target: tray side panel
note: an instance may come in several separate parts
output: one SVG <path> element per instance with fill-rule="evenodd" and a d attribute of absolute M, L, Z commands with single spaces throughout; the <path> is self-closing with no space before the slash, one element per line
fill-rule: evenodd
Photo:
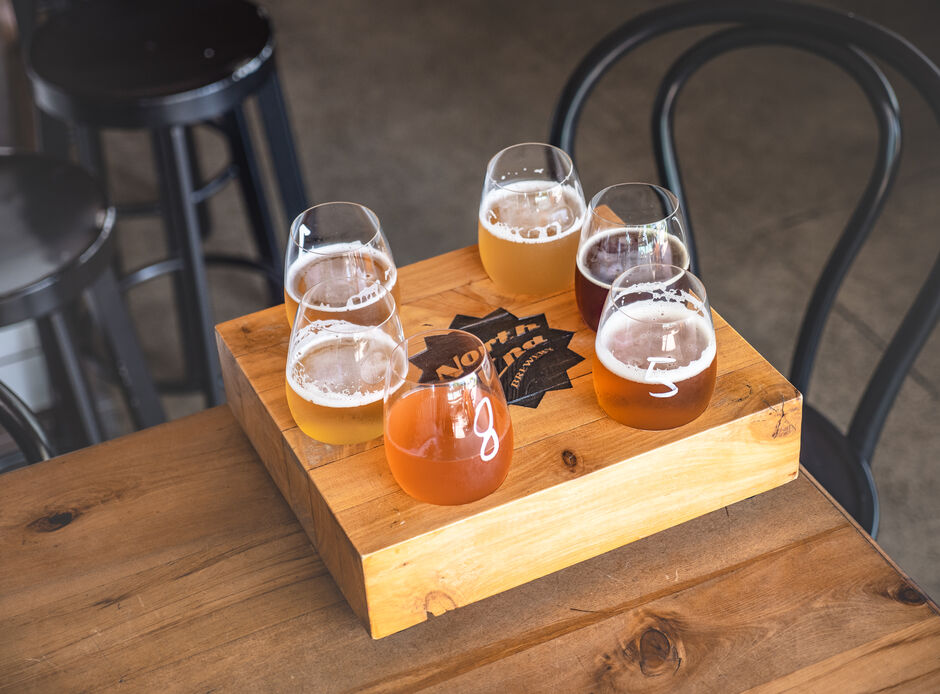
<path fill-rule="evenodd" d="M 226 342 L 225 336 L 217 331 L 217 342 L 226 394 L 230 408 L 255 449 L 276 485 L 296 516 L 351 607 L 363 622 L 368 624 L 368 618 L 361 558 L 286 441 L 267 408 L 251 384 Z"/>
<path fill-rule="evenodd" d="M 372 637 L 378 639 L 460 606 L 488 597 L 785 483 L 798 476 L 802 398 L 798 395 L 775 406 L 556 486 L 364 557 L 364 568 Z M 582 441 L 573 450 L 580 456 L 602 455 L 604 442 Z M 787 425 L 780 426 L 785 411 Z"/>

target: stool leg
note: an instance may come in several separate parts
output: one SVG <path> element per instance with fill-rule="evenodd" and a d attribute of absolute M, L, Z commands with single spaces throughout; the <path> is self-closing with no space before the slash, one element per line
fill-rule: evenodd
<path fill-rule="evenodd" d="M 124 393 L 137 428 L 153 426 L 165 421 L 165 415 L 156 389 L 137 338 L 134 326 L 129 315 L 113 271 L 109 267 L 89 290 L 89 302 L 95 320 L 105 334 L 115 358 Z"/>
<path fill-rule="evenodd" d="M 201 359 L 195 336 L 199 329 L 198 320 L 191 302 L 187 300 L 189 291 L 182 270 L 172 271 L 173 296 L 176 307 L 176 315 L 178 320 L 184 367 L 183 380 L 187 383 L 193 383 L 198 380 L 195 375 L 198 363 Z M 152 153 L 157 172 L 161 215 L 166 235 L 167 251 L 170 258 L 182 259 L 185 242 L 178 231 L 178 224 L 174 220 L 169 201 L 171 195 L 169 183 L 171 174 L 167 172 L 164 162 L 164 144 L 154 131 L 152 134 Z"/>
<path fill-rule="evenodd" d="M 48 316 L 44 316 L 35 320 L 50 386 L 52 390 L 53 403 L 52 408 L 56 414 L 52 422 L 55 445 L 58 451 L 65 452 L 86 446 L 88 442 L 76 417 L 72 416 L 72 409 L 67 409 L 67 415 L 62 415 L 64 408 L 70 408 L 72 400 L 69 389 L 60 386 L 68 383 L 68 377 L 63 366 L 63 360 L 59 346 Z"/>
<path fill-rule="evenodd" d="M 68 397 L 81 424 L 86 444 L 96 444 L 103 440 L 94 404 L 94 400 L 82 369 L 77 349 L 65 314 L 61 312 L 55 311 L 40 320 L 53 339 L 59 363 L 50 370 L 54 379 L 58 371 L 64 378 L 66 383 L 52 382 L 53 388 L 67 387 Z"/>
<path fill-rule="evenodd" d="M 188 158 L 191 175 L 193 182 L 194 190 L 203 185 L 203 181 L 195 139 L 194 130 L 194 126 L 188 126 L 185 128 L 186 138 L 186 144 L 189 154 Z M 211 222 L 208 201 L 197 204 L 198 216 L 201 237 L 204 239 L 208 238 L 211 228 Z"/>
<path fill-rule="evenodd" d="M 165 203 L 164 209 L 169 219 L 170 237 L 174 237 L 183 261 L 182 282 L 184 293 L 177 297 L 186 318 L 186 327 L 191 331 L 193 351 L 185 356 L 198 368 L 198 377 L 210 407 L 223 402 L 220 367 L 214 337 L 214 327 L 211 312 L 208 286 L 196 206 L 191 198 L 194 187 L 191 175 L 189 154 L 183 125 L 155 131 L 156 150 L 161 189 Z"/>
<path fill-rule="evenodd" d="M 302 176 L 291 131 L 285 103 L 276 72 L 272 70 L 272 74 L 258 93 L 258 103 L 277 178 L 285 213 L 288 223 L 308 207 Z"/>
<path fill-rule="evenodd" d="M 224 125 L 230 147 L 232 159 L 238 168 L 238 179 L 242 196 L 248 212 L 256 244 L 263 263 L 272 269 L 275 279 L 269 276 L 268 283 L 272 305 L 283 302 L 283 265 L 280 247 L 264 191 L 263 181 L 251 141 L 249 130 L 243 107 L 238 106 L 224 117 Z"/>

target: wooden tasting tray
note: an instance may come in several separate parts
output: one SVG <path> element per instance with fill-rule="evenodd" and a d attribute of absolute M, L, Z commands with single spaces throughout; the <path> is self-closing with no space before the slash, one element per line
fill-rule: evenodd
<path fill-rule="evenodd" d="M 349 603 L 377 639 L 440 614 L 506 590 L 795 479 L 798 475 L 802 395 L 715 313 L 718 365 L 717 386 L 708 410 L 690 425 L 653 433 L 625 427 L 608 418 L 596 402 L 592 381 L 594 333 L 581 321 L 572 290 L 544 298 L 501 296 L 487 277 L 473 246 L 400 268 L 401 316 L 406 336 L 430 328 L 447 328 L 456 314 L 483 316 L 500 306 L 519 317 L 545 313 L 550 327 L 575 332 L 569 348 L 586 358 L 568 370 L 572 388 L 547 392 L 536 410 L 512 405 L 515 445 L 511 471 L 501 488 L 482 500 L 462 506 L 435 506 L 413 500 L 396 485 L 387 465 L 381 438 L 358 445 L 331 446 L 308 439 L 294 424 L 285 397 L 285 366 L 289 329 L 282 305 L 218 325 L 217 340 L 229 405 Z"/>

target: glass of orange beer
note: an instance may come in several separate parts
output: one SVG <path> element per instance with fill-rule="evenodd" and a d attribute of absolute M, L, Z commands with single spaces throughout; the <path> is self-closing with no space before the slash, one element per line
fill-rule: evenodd
<path fill-rule="evenodd" d="M 641 263 L 660 263 L 689 268 L 689 260 L 683 223 L 678 200 L 674 194 L 662 187 L 646 183 L 623 183 L 603 189 L 592 198 L 581 233 L 575 272 L 575 287 L 576 299 L 583 319 L 592 330 L 597 330 L 599 319 L 612 282 L 626 269 Z"/>
<path fill-rule="evenodd" d="M 611 418 L 634 428 L 655 430 L 672 428 L 691 422 L 707 408 L 714 390 L 717 370 L 716 339 L 705 289 L 700 280 L 682 267 L 658 264 L 644 264 L 629 269 L 614 280 L 602 312 L 595 343 L 594 385 L 599 404 Z"/>
<path fill-rule="evenodd" d="M 366 280 L 382 283 L 398 301 L 397 270 L 389 245 L 383 233 L 378 217 L 368 208 L 359 204 L 347 202 L 328 202 L 313 207 L 300 214 L 293 222 L 285 256 L 285 305 L 289 323 L 294 320 L 299 302 L 307 290 L 327 277 L 342 273 L 349 275 L 362 275 Z"/>
<path fill-rule="evenodd" d="M 385 287 L 362 276 L 349 277 L 339 273 L 310 288 L 299 301 L 290 339 L 286 369 L 286 389 L 288 404 L 295 422 L 307 436 L 329 444 L 345 444 L 362 442 L 378 437 L 383 429 L 383 400 L 386 388 L 385 378 L 389 359 L 404 335 L 394 299 Z"/>
<path fill-rule="evenodd" d="M 418 334 L 401 343 L 389 361 L 384 413 L 385 454 L 394 478 L 405 492 L 418 500 L 441 505 L 463 504 L 483 498 L 497 489 L 507 476 L 513 452 L 513 430 L 509 410 L 497 374 L 483 343 L 472 334 L 458 330 L 434 330 Z"/>
<path fill-rule="evenodd" d="M 484 268 L 499 290 L 509 294 L 545 295 L 570 288 L 585 204 L 580 182 L 571 159 L 564 151 L 547 144 L 525 143 L 506 148 L 493 157 L 487 168 L 478 218 L 478 247 Z"/>

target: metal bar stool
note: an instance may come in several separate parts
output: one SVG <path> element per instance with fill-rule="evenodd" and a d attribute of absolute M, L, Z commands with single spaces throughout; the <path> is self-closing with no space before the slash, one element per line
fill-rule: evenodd
<path fill-rule="evenodd" d="M 199 385 L 211 406 L 223 400 L 205 263 L 216 262 L 259 270 L 267 277 L 272 303 L 281 301 L 282 281 L 279 235 L 273 225 L 243 107 L 250 96 L 257 98 L 285 214 L 290 219 L 308 206 L 275 64 L 273 31 L 264 12 L 245 0 L 206 0 L 202 2 L 99 0 L 75 5 L 53 16 L 33 31 L 28 51 L 28 71 L 39 110 L 71 125 L 80 161 L 105 180 L 99 133 L 104 128 L 145 128 L 150 130 L 160 189 L 159 210 L 165 221 L 172 258 L 130 273 L 122 282 L 123 289 L 172 271 L 177 308 L 181 321 L 188 380 Z M 209 232 L 205 200 L 234 177 L 239 179 L 260 261 L 240 257 L 203 255 L 202 241 Z M 205 123 L 221 131 L 228 141 L 232 162 L 208 183 L 202 183 L 192 140 L 192 126 Z"/>
<path fill-rule="evenodd" d="M 0 246 L 0 327 L 31 319 L 37 322 L 56 396 L 68 406 L 68 418 L 77 418 L 81 429 L 81 444 L 98 443 L 103 439 L 94 400 L 82 368 L 72 313 L 83 294 L 87 297 L 93 318 L 106 337 L 116 363 L 118 374 L 136 426 L 145 427 L 164 422 L 164 414 L 111 265 L 114 252 L 113 209 L 108 207 L 102 190 L 92 176 L 76 165 L 37 154 L 7 152 L 0 155 Z"/>

